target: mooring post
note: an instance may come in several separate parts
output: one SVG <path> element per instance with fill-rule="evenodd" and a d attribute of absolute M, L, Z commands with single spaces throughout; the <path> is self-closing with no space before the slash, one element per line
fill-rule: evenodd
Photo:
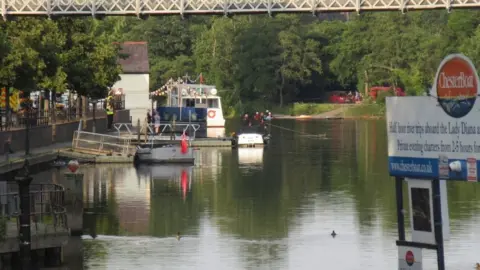
<path fill-rule="evenodd" d="M 25 172 L 24 176 L 15 177 L 15 181 L 17 182 L 19 187 L 20 205 L 20 212 L 21 210 L 20 219 L 19 242 L 21 265 L 22 270 L 31 270 L 31 239 L 30 216 L 30 184 L 33 178 L 29 176 L 28 164 L 28 160 L 26 158 L 24 168 Z"/>
<path fill-rule="evenodd" d="M 397 177 L 395 177 L 396 186 L 396 196 L 397 214 L 398 232 L 398 236 L 400 241 L 405 241 L 405 228 L 404 218 L 403 197 L 403 185 L 402 187 L 403 182 L 403 178 Z"/>
<path fill-rule="evenodd" d="M 140 120 L 138 117 L 137 122 L 137 142 L 140 143 L 141 128 L 140 125 Z"/>
<path fill-rule="evenodd" d="M 437 248 L 437 258 L 438 270 L 445 270 L 444 249 L 442 216 L 441 204 L 440 181 L 439 179 L 433 179 L 432 182 L 432 189 L 434 220 L 435 233 L 435 237 Z"/>

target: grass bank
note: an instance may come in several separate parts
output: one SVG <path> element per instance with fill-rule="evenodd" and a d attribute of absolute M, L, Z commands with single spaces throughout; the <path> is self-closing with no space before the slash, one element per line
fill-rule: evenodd
<path fill-rule="evenodd" d="M 354 106 L 350 106 L 345 108 L 343 116 L 346 118 L 383 118 L 385 115 L 385 105 L 383 104 L 370 103 L 370 104 L 366 103 L 364 104 L 359 104 Z"/>
<path fill-rule="evenodd" d="M 334 110 L 341 107 L 341 104 L 316 103 L 293 103 L 285 105 L 281 107 L 276 104 L 267 104 L 259 102 L 250 102 L 248 103 L 244 103 L 240 106 L 235 106 L 235 108 L 228 108 L 225 118 L 231 118 L 238 117 L 244 113 L 252 113 L 257 111 L 261 112 L 267 110 L 271 111 L 273 114 L 280 115 L 298 116 L 301 115 L 315 115 L 320 114 Z"/>

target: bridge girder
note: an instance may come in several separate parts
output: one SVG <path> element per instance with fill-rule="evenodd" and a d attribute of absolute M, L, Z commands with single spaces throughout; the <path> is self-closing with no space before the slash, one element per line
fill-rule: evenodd
<path fill-rule="evenodd" d="M 480 0 L 0 0 L 0 11 L 4 19 L 8 16 L 94 16 L 135 15 L 139 17 L 143 15 L 163 15 L 176 14 L 181 16 L 189 14 L 203 15 L 210 14 L 230 14 L 273 13 L 292 12 L 296 13 L 305 12 L 350 12 L 399 10 L 403 12 L 407 10 L 417 10 L 463 8 L 480 8 Z"/>

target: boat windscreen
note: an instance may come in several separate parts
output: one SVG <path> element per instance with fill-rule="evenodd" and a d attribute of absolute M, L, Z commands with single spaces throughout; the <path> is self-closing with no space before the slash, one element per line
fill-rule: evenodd
<path fill-rule="evenodd" d="M 219 99 L 217 98 L 208 98 L 207 101 L 207 107 L 210 108 L 219 108 Z"/>

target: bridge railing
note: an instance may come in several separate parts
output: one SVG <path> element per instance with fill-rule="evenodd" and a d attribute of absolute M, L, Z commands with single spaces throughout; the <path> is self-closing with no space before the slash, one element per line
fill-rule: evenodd
<path fill-rule="evenodd" d="M 161 123 L 159 126 L 159 132 L 160 133 L 156 134 L 155 129 L 155 124 L 144 124 L 140 129 L 136 126 L 134 126 L 130 123 L 115 123 L 113 126 L 117 132 L 118 136 L 125 135 L 145 135 L 151 139 L 154 139 L 158 136 L 169 136 L 173 133 L 179 130 L 183 133 L 187 133 L 187 139 L 192 140 L 196 138 L 196 133 L 200 128 L 200 124 L 186 123 L 176 124 L 174 125 L 170 123 Z"/>
<path fill-rule="evenodd" d="M 135 152 L 135 147 L 131 145 L 131 139 L 122 137 L 103 134 L 80 131 L 76 130 L 74 134 L 72 142 L 72 149 L 80 152 L 84 152 L 96 154 L 127 155 L 133 155 Z"/>
<path fill-rule="evenodd" d="M 65 191 L 62 186 L 55 184 L 30 184 L 30 217 L 33 228 L 36 232 L 36 234 L 56 232 L 59 231 L 64 232 L 68 231 L 68 226 L 64 199 Z M 6 233 L 0 237 L 10 237 L 18 235 L 20 227 L 20 196 L 18 192 L 18 186 L 12 184 L 8 184 L 8 192 L 0 195 L 0 200 L 1 210 L 0 217 L 2 221 L 0 225 L 6 227 L 1 229 L 2 233 Z M 12 227 L 8 228 L 7 220 L 10 223 L 14 222 L 16 225 L 12 233 Z"/>
<path fill-rule="evenodd" d="M 477 8 L 480 4 L 476 1 L 459 0 L 419 1 L 389 1 L 367 0 L 356 1 L 348 0 L 314 0 L 310 1 L 298 0 L 248 0 L 236 1 L 214 0 L 185 0 L 181 1 L 163 0 L 132 0 L 112 1 L 90 0 L 1 0 L 0 12 L 5 20 L 8 16 L 25 16 L 38 15 L 47 16 L 64 15 L 68 16 L 81 15 L 87 16 L 104 15 L 134 15 L 138 16 L 147 15 L 157 15 L 178 14 L 182 16 L 186 14 L 225 14 L 266 13 L 270 14 L 281 12 L 316 12 L 339 11 L 347 12 L 398 10 L 403 12 L 409 10 L 421 10 L 461 8 Z"/>

